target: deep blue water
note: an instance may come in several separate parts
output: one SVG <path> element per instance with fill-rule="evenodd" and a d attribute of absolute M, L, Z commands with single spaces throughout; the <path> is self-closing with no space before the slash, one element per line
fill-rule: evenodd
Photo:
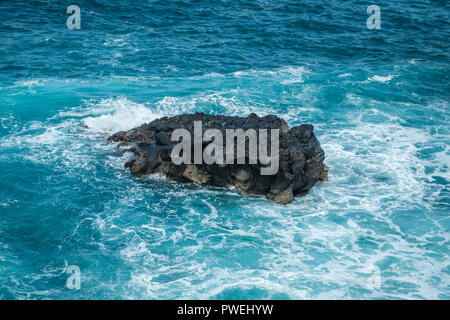
<path fill-rule="evenodd" d="M 449 5 L 447 1 L 306 1 L 283 0 L 271 1 L 139 1 L 73 0 L 81 9 L 81 30 L 68 30 L 66 25 L 68 1 L 2 0 L 0 4 L 0 299 L 129 299 L 216 299 L 391 298 L 450 299 L 449 231 L 450 227 L 450 125 Z M 311 122 L 326 154 L 326 163 L 330 168 L 329 181 L 283 207 L 257 196 L 243 197 L 235 191 L 169 182 L 160 177 L 134 178 L 122 167 L 125 160 L 106 139 L 112 132 L 133 127 L 161 116 L 196 111 L 226 115 L 276 114 L 292 125 Z M 366 8 L 373 3 L 381 7 L 381 30 L 368 30 Z M 76 291 L 66 287 L 68 265 L 80 266 L 82 287 Z"/>

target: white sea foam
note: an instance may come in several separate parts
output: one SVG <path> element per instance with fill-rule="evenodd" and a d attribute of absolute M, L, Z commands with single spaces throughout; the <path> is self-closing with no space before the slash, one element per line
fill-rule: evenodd
<path fill-rule="evenodd" d="M 119 98 L 115 99 L 109 98 L 110 99 L 105 99 L 96 104 L 92 104 L 87 112 L 95 114 L 98 116 L 90 116 L 83 119 L 83 123 L 88 127 L 88 130 L 98 133 L 112 133 L 123 130 L 128 130 L 147 122 L 150 122 L 155 119 L 162 116 L 162 115 L 156 113 L 147 107 L 145 105 L 133 102 L 125 98 Z"/>
<path fill-rule="evenodd" d="M 290 66 L 282 68 L 275 70 L 259 70 L 237 71 L 232 73 L 233 76 L 238 78 L 243 77 L 254 77 L 271 78 L 275 81 L 279 82 L 286 85 L 300 83 L 304 82 L 306 76 L 310 71 L 306 68 L 302 66 Z"/>
<path fill-rule="evenodd" d="M 197 94 L 185 97 L 165 97 L 156 103 L 156 113 L 171 116 L 178 114 L 205 111 L 212 114 L 224 114 L 229 115 L 244 116 L 256 111 L 257 111 L 259 115 L 266 115 L 274 112 L 274 110 L 267 106 L 261 106 L 264 108 L 258 109 L 257 104 L 251 105 L 245 103 L 238 98 L 239 90 L 235 89 L 231 89 L 218 92 Z M 208 110 L 205 110 L 205 106 L 209 106 Z"/>
<path fill-rule="evenodd" d="M 223 74 L 215 72 L 211 72 L 213 73 L 209 73 L 196 77 L 194 77 L 190 78 L 195 80 L 197 79 L 201 79 L 218 78 L 223 78 L 227 77 Z"/>
<path fill-rule="evenodd" d="M 367 81 L 370 82 L 376 82 L 385 83 L 390 81 L 396 76 L 394 75 L 383 76 L 375 75 L 373 76 L 368 78 Z"/>

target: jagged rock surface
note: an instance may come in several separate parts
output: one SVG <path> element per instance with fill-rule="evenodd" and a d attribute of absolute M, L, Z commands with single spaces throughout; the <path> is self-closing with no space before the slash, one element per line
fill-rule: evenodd
<path fill-rule="evenodd" d="M 193 114 L 184 114 L 173 117 L 164 117 L 130 130 L 118 132 L 107 139 L 112 142 L 118 142 L 123 152 L 130 152 L 134 155 L 124 164 L 133 175 L 143 175 L 157 173 L 165 175 L 168 179 L 183 182 L 192 182 L 202 185 L 225 187 L 235 186 L 240 193 L 245 195 L 254 194 L 260 194 L 277 203 L 286 204 L 292 201 L 295 196 L 306 194 L 311 187 L 327 180 L 328 169 L 324 162 L 324 152 L 313 132 L 313 126 L 304 124 L 290 129 L 285 121 L 273 115 L 259 117 L 253 113 L 247 117 L 225 116 L 220 115 L 216 116 L 199 113 Z M 180 128 L 187 129 L 193 138 L 194 130 L 194 121 L 202 121 L 203 127 L 203 132 L 208 129 L 219 129 L 222 133 L 225 141 L 225 129 L 280 129 L 279 150 L 279 170 L 276 175 L 260 175 L 261 164 L 236 164 L 230 165 L 184 164 L 176 165 L 172 162 L 171 155 L 172 148 L 179 142 L 171 142 L 171 134 L 173 130 Z M 248 155 L 248 144 L 246 144 L 246 155 Z"/>

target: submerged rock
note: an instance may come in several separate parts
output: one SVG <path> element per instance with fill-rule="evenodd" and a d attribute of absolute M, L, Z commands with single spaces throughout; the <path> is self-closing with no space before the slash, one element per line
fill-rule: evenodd
<path fill-rule="evenodd" d="M 208 115 L 203 113 L 185 114 L 173 117 L 164 117 L 130 130 L 115 133 L 107 140 L 118 143 L 123 152 L 130 152 L 134 155 L 124 164 L 133 175 L 143 175 L 159 173 L 171 180 L 182 182 L 192 182 L 202 185 L 225 187 L 235 187 L 243 195 L 260 194 L 277 203 L 286 204 L 291 202 L 295 196 L 306 194 L 316 183 L 327 181 L 328 169 L 324 162 L 324 152 L 313 132 L 313 126 L 304 124 L 290 129 L 285 121 L 273 115 L 260 117 L 253 113 L 246 117 Z M 197 150 L 194 141 L 200 142 L 202 154 L 208 145 L 216 147 L 212 154 L 216 160 L 223 157 L 223 161 L 216 161 L 212 164 L 201 162 L 191 154 L 187 157 L 189 161 L 179 164 L 174 163 L 172 156 L 173 147 L 180 145 L 180 141 L 172 141 L 172 131 L 184 128 L 193 138 L 184 142 L 189 151 Z M 261 141 L 265 141 L 260 134 L 254 141 L 249 135 L 245 137 L 245 147 L 240 157 L 236 145 L 229 149 L 225 146 L 230 129 L 254 130 L 267 134 L 266 154 L 270 155 L 272 163 L 254 160 L 252 149 L 257 144 L 261 153 Z M 272 174 L 264 175 L 262 170 L 270 165 L 278 169 Z M 278 159 L 271 148 L 276 146 L 276 140 L 279 144 Z M 200 140 L 194 136 L 199 133 L 197 122 L 201 120 Z M 274 139 L 278 131 L 279 139 Z M 211 137 L 208 132 L 214 132 Z M 213 131 L 207 129 L 218 129 Z"/>

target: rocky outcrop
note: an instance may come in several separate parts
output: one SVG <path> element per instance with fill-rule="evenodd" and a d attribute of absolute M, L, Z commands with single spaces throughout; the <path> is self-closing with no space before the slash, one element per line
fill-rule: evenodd
<path fill-rule="evenodd" d="M 304 195 L 316 184 L 327 180 L 328 167 L 324 164 L 324 152 L 314 134 L 312 125 L 303 124 L 290 129 L 285 121 L 273 115 L 262 117 L 252 114 L 247 117 L 215 116 L 202 113 L 186 114 L 173 117 L 164 117 L 128 131 L 117 132 L 107 139 L 112 142 L 116 142 L 123 152 L 129 152 L 133 155 L 124 165 L 134 175 L 145 175 L 155 173 L 165 175 L 168 179 L 183 182 L 192 182 L 202 185 L 225 187 L 234 186 L 242 195 L 260 194 L 277 203 L 286 204 L 292 201 L 295 196 Z M 274 175 L 263 175 L 261 169 L 268 166 L 259 162 L 250 164 L 250 151 L 251 139 L 246 136 L 245 151 L 245 163 L 238 164 L 236 146 L 231 154 L 235 156 L 233 164 L 215 163 L 211 164 L 199 163 L 195 164 L 194 157 L 190 156 L 189 163 L 175 164 L 171 156 L 173 149 L 180 141 L 172 141 L 172 132 L 176 129 L 185 128 L 193 137 L 195 129 L 194 122 L 201 121 L 202 125 L 202 135 L 208 129 L 217 129 L 223 136 L 223 145 L 226 141 L 227 129 L 267 129 L 269 154 L 274 142 L 271 129 L 279 129 L 279 169 Z M 216 135 L 210 141 L 202 141 L 202 149 L 216 139 Z M 223 157 L 226 158 L 226 147 L 223 146 L 224 153 Z M 192 150 L 194 150 L 194 139 L 192 139 Z"/>

